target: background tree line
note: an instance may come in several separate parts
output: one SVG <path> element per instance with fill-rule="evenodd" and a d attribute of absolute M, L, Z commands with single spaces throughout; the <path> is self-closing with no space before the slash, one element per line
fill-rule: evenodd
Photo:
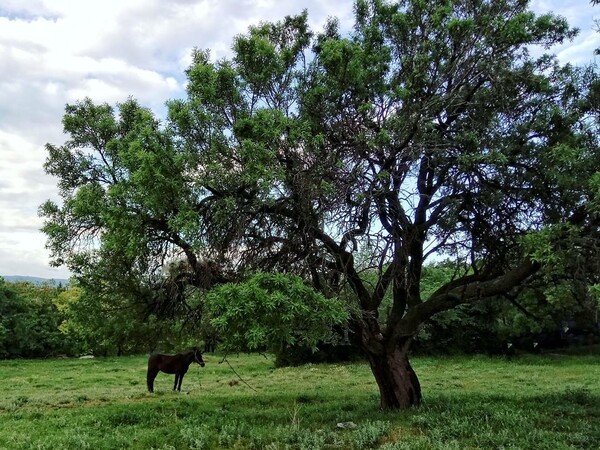
<path fill-rule="evenodd" d="M 117 304 L 89 294 L 79 286 L 73 285 L 62 286 L 38 285 L 26 282 L 9 283 L 0 277 L 0 359 L 74 356 L 83 354 L 108 355 L 136 354 L 149 352 L 159 348 L 169 350 L 189 345 L 194 334 L 189 331 L 179 332 L 182 327 L 182 322 L 165 320 L 157 321 L 156 317 L 142 313 L 134 303 L 123 301 Z"/>
<path fill-rule="evenodd" d="M 166 320 L 151 313 L 132 297 L 115 300 L 100 297 L 76 285 L 56 286 L 20 282 L 10 283 L 0 278 L 0 359 L 74 356 L 83 354 L 108 355 L 141 354 L 156 350 L 167 351 L 206 344 L 208 350 L 220 341 L 218 333 L 206 318 L 200 326 L 187 322 L 183 316 Z M 505 354 L 509 343 L 528 345 L 521 349 L 532 351 L 531 341 L 547 336 L 549 340 L 539 343 L 539 350 L 582 344 L 599 343 L 598 318 L 600 291 L 597 285 L 584 285 L 579 280 L 561 281 L 553 284 L 546 282 L 523 291 L 515 298 L 508 298 L 496 303 L 481 301 L 440 314 L 424 325 L 417 336 L 413 351 L 422 354 L 476 353 Z M 361 357 L 360 353 L 350 350 L 343 328 L 338 327 L 336 332 L 326 340 L 307 342 L 304 338 L 315 333 L 300 335 L 293 345 L 283 346 L 273 341 L 265 348 L 265 338 L 250 326 L 240 326 L 249 333 L 240 335 L 234 349 L 275 351 L 278 365 L 299 364 L 312 361 L 334 361 Z M 423 287 L 425 296 L 451 279 L 456 269 L 452 261 L 425 266 Z M 241 290 L 255 294 L 255 288 L 242 284 L 234 292 L 238 297 Z M 562 327 L 577 328 L 577 335 L 569 339 L 569 333 L 560 334 Z M 383 322 L 392 303 L 389 292 L 384 302 Z M 282 332 L 293 330 L 301 333 L 301 327 L 282 324 Z M 227 292 L 216 292 L 224 304 L 228 304 Z M 287 293 L 296 297 L 300 303 L 306 301 L 295 290 Z M 281 317 L 280 311 L 273 316 L 272 329 Z M 373 276 L 367 271 L 362 274 L 368 284 Z M 241 298 L 241 304 L 249 305 L 247 298 Z M 268 296 L 264 291 L 256 295 Z"/>

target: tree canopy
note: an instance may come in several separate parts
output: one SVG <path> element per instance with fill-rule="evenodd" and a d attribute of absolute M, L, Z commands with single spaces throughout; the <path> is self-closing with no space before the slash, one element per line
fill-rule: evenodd
<path fill-rule="evenodd" d="M 195 50 L 188 71 L 187 98 L 168 101 L 168 117 L 162 122 L 131 98 L 115 107 L 86 100 L 67 106 L 63 124 L 69 139 L 61 146 L 48 144 L 47 172 L 58 177 L 63 204 L 45 203 L 41 208 L 49 246 L 57 264 L 66 263 L 78 278 L 95 277 L 98 287 L 125 290 L 141 285 L 155 288 L 136 292 L 149 304 L 168 310 L 191 311 L 186 294 L 192 287 L 203 289 L 259 271 L 297 273 L 328 298 L 348 288 L 353 298 L 349 322 L 354 342 L 366 352 L 380 389 L 382 409 L 404 407 L 421 402 L 420 386 L 405 354 L 420 325 L 435 314 L 475 300 L 496 298 L 530 279 L 545 263 L 557 264 L 568 253 L 595 253 L 588 237 L 597 231 L 598 174 L 597 75 L 595 69 L 560 65 L 553 55 L 531 56 L 532 45 L 547 49 L 576 35 L 563 18 L 550 14 L 535 16 L 525 0 L 461 1 L 439 0 L 358 0 L 355 4 L 355 25 L 351 33 L 343 34 L 334 18 L 318 34 L 308 28 L 307 13 L 252 27 L 234 40 L 232 58 L 213 61 L 208 50 Z M 422 298 L 421 281 L 425 261 L 453 257 L 460 271 L 427 298 Z M 391 291 L 392 304 L 385 324 L 377 319 L 384 298 Z M 369 285 L 360 274 L 367 267 L 377 274 Z M 177 269 L 167 275 L 166 264 L 179 260 Z"/>

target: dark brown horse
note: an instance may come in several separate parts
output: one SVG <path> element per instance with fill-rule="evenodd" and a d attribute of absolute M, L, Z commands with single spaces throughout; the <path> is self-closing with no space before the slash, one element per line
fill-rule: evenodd
<path fill-rule="evenodd" d="M 175 374 L 175 378 L 173 390 L 181 391 L 182 380 L 192 362 L 195 362 L 204 368 L 205 364 L 201 352 L 195 349 L 187 353 L 182 353 L 174 355 L 154 354 L 149 357 L 147 375 L 147 383 L 148 391 L 152 393 L 154 381 L 159 371 L 169 374 Z"/>

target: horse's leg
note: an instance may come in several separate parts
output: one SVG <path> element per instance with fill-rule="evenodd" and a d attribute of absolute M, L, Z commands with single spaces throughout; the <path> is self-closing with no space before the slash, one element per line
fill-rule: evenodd
<path fill-rule="evenodd" d="M 149 392 L 153 394 L 153 384 L 156 377 L 159 371 L 155 369 L 149 367 L 147 373 L 147 387 Z"/>
<path fill-rule="evenodd" d="M 179 381 L 178 390 L 181 391 L 181 386 L 183 378 L 185 374 L 185 372 L 183 372 L 180 376 Z"/>
<path fill-rule="evenodd" d="M 176 373 L 174 382 L 173 391 L 176 391 L 177 389 L 178 382 L 180 378 L 180 374 L 178 373 Z"/>

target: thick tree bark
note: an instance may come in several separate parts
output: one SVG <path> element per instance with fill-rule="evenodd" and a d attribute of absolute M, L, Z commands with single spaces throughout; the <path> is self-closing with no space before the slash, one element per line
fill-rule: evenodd
<path fill-rule="evenodd" d="M 418 379 L 408 360 L 408 344 L 396 347 L 381 354 L 368 354 L 370 365 L 380 391 L 380 408 L 383 410 L 398 409 L 404 409 L 419 405 L 422 400 L 420 384 Z"/>

